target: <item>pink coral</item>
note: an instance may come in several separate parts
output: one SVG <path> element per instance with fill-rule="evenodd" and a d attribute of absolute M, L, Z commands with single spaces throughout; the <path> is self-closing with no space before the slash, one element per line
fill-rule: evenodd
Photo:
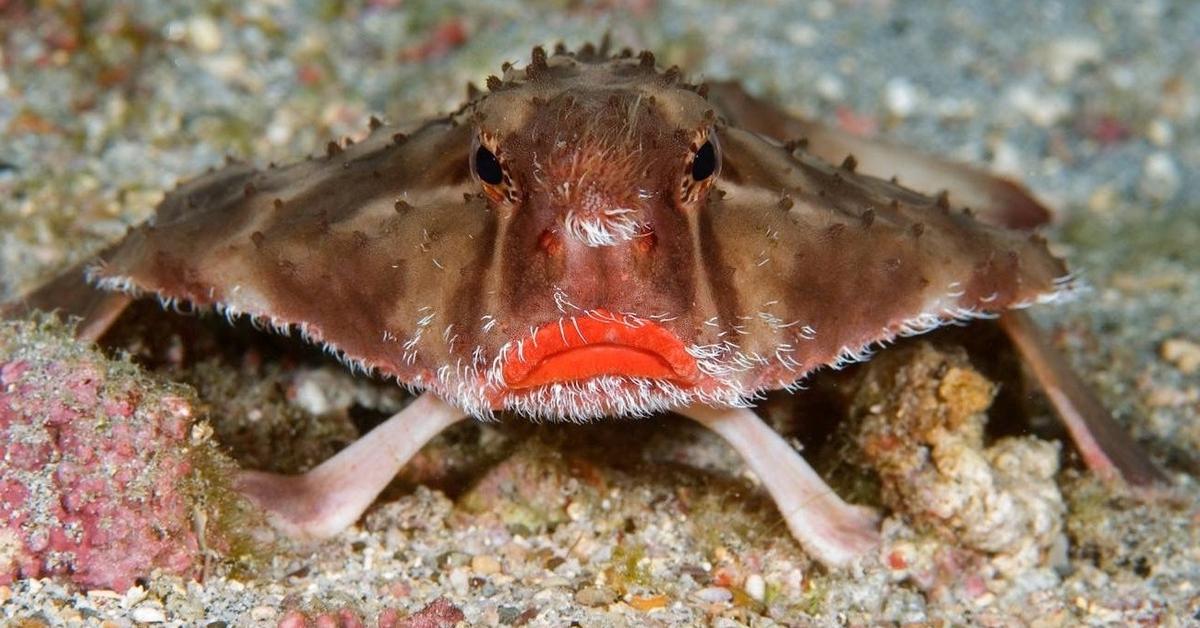
<path fill-rule="evenodd" d="M 195 472 L 189 440 L 193 415 L 191 402 L 180 395 L 158 393 L 135 368 L 74 346 L 62 333 L 26 326 L 0 326 L 0 584 L 22 577 L 62 576 L 84 587 L 124 590 L 155 569 L 182 575 L 197 575 L 202 565 L 202 544 L 193 526 L 195 501 L 184 487 Z"/>

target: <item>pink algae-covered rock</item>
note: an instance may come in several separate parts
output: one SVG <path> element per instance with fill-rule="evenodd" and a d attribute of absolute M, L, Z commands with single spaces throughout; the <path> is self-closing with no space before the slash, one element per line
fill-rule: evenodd
<path fill-rule="evenodd" d="M 193 418 L 191 401 L 178 394 L 166 393 L 131 365 L 113 361 L 71 342 L 65 334 L 26 323 L 0 323 L 0 585 L 25 577 L 60 576 L 85 587 L 124 590 L 155 569 L 179 575 L 197 575 L 203 561 L 201 541 L 193 524 L 196 501 L 188 487 L 196 472 L 189 436 Z"/>

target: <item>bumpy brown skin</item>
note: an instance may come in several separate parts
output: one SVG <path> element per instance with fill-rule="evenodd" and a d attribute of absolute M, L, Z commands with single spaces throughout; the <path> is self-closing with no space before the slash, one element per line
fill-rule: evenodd
<path fill-rule="evenodd" d="M 1054 295 L 1066 270 L 1038 239 L 975 219 L 946 202 L 855 171 L 853 159 L 840 166 L 733 125 L 728 114 L 671 70 L 660 72 L 649 57 L 537 52 L 527 69 L 510 69 L 459 111 L 400 137 L 389 127 L 376 127 L 366 140 L 290 166 L 261 170 L 238 163 L 196 180 L 169 194 L 155 218 L 104 254 L 92 274 L 99 285 L 243 313 L 299 328 L 350 358 L 457 403 L 474 414 L 511 406 L 532 413 L 562 414 L 562 407 L 525 405 L 494 376 L 505 346 L 527 337 L 532 328 L 599 309 L 657 321 L 695 351 L 707 373 L 696 388 L 707 396 L 674 400 L 726 402 L 795 382 L 814 369 L 861 355 L 861 349 L 900 333 L 920 331 L 947 319 L 999 311 Z M 617 205 L 630 209 L 638 234 L 605 246 L 589 246 L 563 227 L 566 214 Z M 709 135 L 717 141 L 722 162 L 720 174 L 701 184 L 690 179 L 694 151 Z M 469 160 L 478 141 L 495 152 L 504 168 L 505 182 L 488 186 L 474 177 Z M 570 419 L 605 414 L 612 409 L 601 402 L 572 414 Z M 570 182 L 591 184 L 588 192 L 563 189 Z"/>
<path fill-rule="evenodd" d="M 907 187 L 933 194 L 947 191 L 957 205 L 972 208 L 980 221 L 1013 229 L 1034 229 L 1050 222 L 1051 214 L 1020 185 L 960 163 L 862 137 L 813 121 L 790 115 L 772 104 L 748 94 L 737 83 L 720 82 L 709 85 L 708 97 L 734 125 L 779 141 L 802 140 L 806 151 L 831 163 L 839 163 L 848 155 L 855 155 L 859 170 L 883 178 L 895 177 Z"/>

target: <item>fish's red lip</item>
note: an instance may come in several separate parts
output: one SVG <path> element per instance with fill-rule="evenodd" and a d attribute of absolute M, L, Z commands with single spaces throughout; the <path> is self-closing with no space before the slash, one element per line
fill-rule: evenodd
<path fill-rule="evenodd" d="M 603 311 L 597 311 L 591 316 L 567 318 L 541 326 L 520 347 L 509 345 L 502 374 L 509 389 L 520 389 L 587 379 L 607 375 L 668 380 L 679 385 L 693 386 L 699 378 L 699 371 L 695 360 L 678 337 L 658 324 L 643 319 L 623 320 Z"/>

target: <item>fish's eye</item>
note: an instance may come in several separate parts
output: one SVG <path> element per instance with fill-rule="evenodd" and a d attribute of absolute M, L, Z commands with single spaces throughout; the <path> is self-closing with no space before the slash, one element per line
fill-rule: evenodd
<path fill-rule="evenodd" d="M 483 182 L 493 185 L 499 185 L 503 180 L 503 169 L 496 155 L 484 146 L 480 145 L 475 152 L 473 156 L 473 169 L 475 173 Z"/>
<path fill-rule="evenodd" d="M 711 140 L 705 142 L 695 153 L 692 162 L 691 171 L 692 179 L 698 182 L 707 179 L 715 174 L 718 164 L 718 158 L 715 146 Z"/>

